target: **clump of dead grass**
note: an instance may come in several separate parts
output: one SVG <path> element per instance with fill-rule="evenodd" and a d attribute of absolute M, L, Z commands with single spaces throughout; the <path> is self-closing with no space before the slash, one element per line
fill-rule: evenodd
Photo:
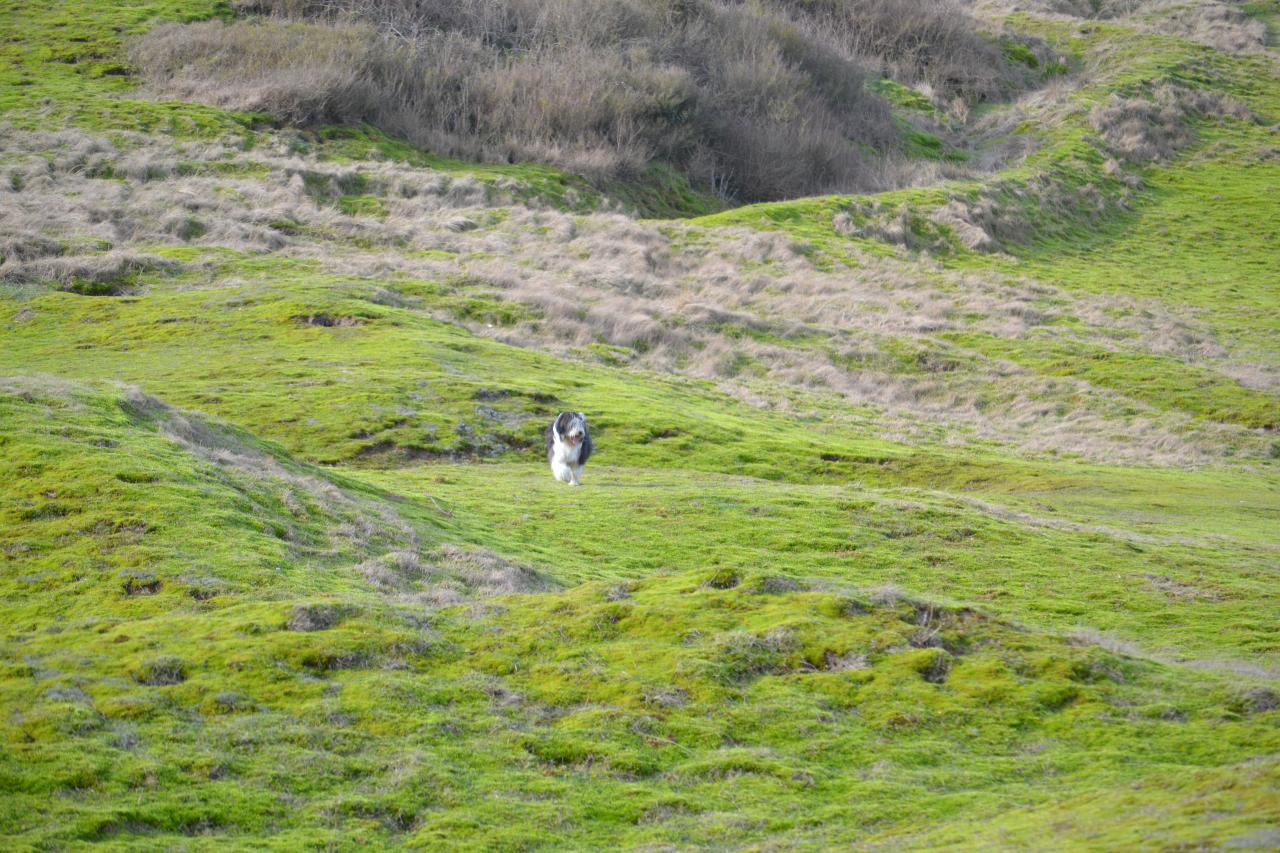
<path fill-rule="evenodd" d="M 1156 86 L 1149 97 L 1126 97 L 1114 94 L 1093 109 L 1089 119 L 1113 155 L 1128 163 L 1140 164 L 1171 159 L 1194 138 L 1191 123 L 1195 119 L 1212 116 L 1254 121 L 1255 116 L 1243 103 L 1229 96 L 1163 83 Z"/>
<path fill-rule="evenodd" d="M 27 261 L 6 262 L 0 265 L 0 280 L 15 284 L 48 284 L 63 290 L 70 290 L 90 295 L 119 295 L 129 292 L 134 286 L 136 276 L 141 273 L 160 272 L 171 274 L 183 268 L 181 262 L 127 250 L 119 250 L 96 255 L 46 256 Z"/>
<path fill-rule="evenodd" d="M 43 234 L 28 230 L 19 230 L 0 236 L 0 277 L 7 277 L 5 270 L 13 265 L 23 264 L 42 259 L 61 255 L 65 247 L 59 242 Z"/>
<path fill-rule="evenodd" d="M 299 632 L 312 632 L 326 630 L 336 626 L 345 618 L 355 612 L 351 606 L 329 603 L 297 604 L 291 611 L 285 627 L 289 630 Z"/>

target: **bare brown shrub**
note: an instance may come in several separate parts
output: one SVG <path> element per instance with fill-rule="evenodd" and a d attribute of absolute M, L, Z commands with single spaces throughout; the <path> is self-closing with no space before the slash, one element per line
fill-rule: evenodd
<path fill-rule="evenodd" d="M 245 109 L 265 111 L 291 122 L 358 121 L 369 117 L 369 112 L 390 87 L 406 82 L 410 69 L 404 49 L 393 41 L 380 39 L 375 29 L 357 22 L 317 26 L 301 22 L 272 22 L 268 24 L 227 27 L 217 20 L 187 25 L 161 25 L 150 32 L 134 56 L 147 76 L 164 76 L 166 93 L 180 98 Z"/>

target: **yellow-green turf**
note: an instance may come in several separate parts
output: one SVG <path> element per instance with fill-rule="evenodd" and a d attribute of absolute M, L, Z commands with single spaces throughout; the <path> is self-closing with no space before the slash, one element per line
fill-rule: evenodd
<path fill-rule="evenodd" d="M 1272 461 L 1182 470 L 1034 458 L 998 445 L 897 444 L 831 402 L 810 401 L 802 415 L 753 408 L 701 382 L 543 354 L 477 337 L 437 316 L 511 323 L 522 309 L 452 282 L 370 281 L 325 274 L 305 260 L 156 246 L 155 253 L 202 261 L 196 272 L 139 274 L 133 295 L 103 298 L 41 288 L 0 289 L 0 836 L 5 850 L 107 849 L 1207 849 L 1280 845 L 1280 468 Z M 1198 311 L 1226 341 L 1276 355 L 1280 179 L 1267 130 L 1280 116 L 1271 58 L 1231 57 L 1177 39 L 1014 16 L 1007 24 L 1055 40 L 1079 62 L 1106 47 L 1114 61 L 1081 103 L 1167 79 L 1190 80 L 1241 97 L 1265 120 L 1204 126 L 1194 151 L 1143 172 L 1145 187 L 1101 219 L 1028 203 L 1031 239 L 984 256 L 951 244 L 941 264 L 1032 276 L 1080 293 L 1130 292 Z M 269 119 L 138 97 L 121 41 L 155 22 L 232 14 L 228 5 L 195 0 L 7 2 L 0 3 L 0 111 L 12 127 L 217 137 L 269 133 Z M 967 334 L 963 345 L 1054 375 L 1078 376 L 1199 417 L 1275 430 L 1278 399 L 1167 359 L 1115 357 Z M 525 198 L 585 211 L 600 204 L 600 189 L 542 166 L 489 167 L 442 161 L 364 127 L 309 135 L 321 157 L 385 159 L 520 183 Z M 833 265 L 858 252 L 901 250 L 834 232 L 830 218 L 851 200 L 829 197 L 736 209 L 700 221 L 787 229 Z M 544 591 L 427 604 L 436 565 L 456 548 L 479 549 L 534 569 Z M 600 450 L 579 490 L 552 482 L 540 457 L 541 426 L 564 407 L 589 411 Z M 1118 196 L 1078 115 L 1028 163 L 992 181 L 1008 188 L 1044 169 Z M 658 173 L 629 202 L 649 212 L 706 213 L 713 204 Z M 411 550 L 423 561 L 398 593 L 370 585 L 370 569 Z M 878 203 L 937 206 L 954 187 L 892 194 Z M 374 301 L 380 287 L 418 299 L 418 311 Z M 377 197 L 351 196 L 350 210 L 377 216 Z M 320 313 L 350 324 L 312 325 Z"/>

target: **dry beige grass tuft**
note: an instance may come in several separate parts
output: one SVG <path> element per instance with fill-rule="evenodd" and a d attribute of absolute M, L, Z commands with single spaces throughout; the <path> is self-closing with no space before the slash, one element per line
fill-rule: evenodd
<path fill-rule="evenodd" d="M 177 261 L 125 250 L 108 252 L 98 255 L 72 255 L 45 257 L 27 261 L 7 262 L 0 265 L 0 281 L 15 284 L 52 284 L 62 289 L 70 289 L 89 294 L 118 295 L 129 291 L 133 285 L 130 277 L 142 272 L 175 271 L 183 266 Z"/>

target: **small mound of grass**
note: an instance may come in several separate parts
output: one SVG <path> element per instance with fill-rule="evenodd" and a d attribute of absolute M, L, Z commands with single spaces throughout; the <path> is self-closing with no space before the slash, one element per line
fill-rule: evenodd
<path fill-rule="evenodd" d="M 355 611 L 348 605 L 319 603 L 306 605 L 296 605 L 291 612 L 285 627 L 290 631 L 305 632 L 324 631 L 337 625 L 344 619 Z"/>
<path fill-rule="evenodd" d="M 149 686 L 168 686 L 180 684 L 186 680 L 188 675 L 187 664 L 179 657 L 167 655 L 147 659 L 143 661 L 133 669 L 132 676 L 138 683 Z"/>

